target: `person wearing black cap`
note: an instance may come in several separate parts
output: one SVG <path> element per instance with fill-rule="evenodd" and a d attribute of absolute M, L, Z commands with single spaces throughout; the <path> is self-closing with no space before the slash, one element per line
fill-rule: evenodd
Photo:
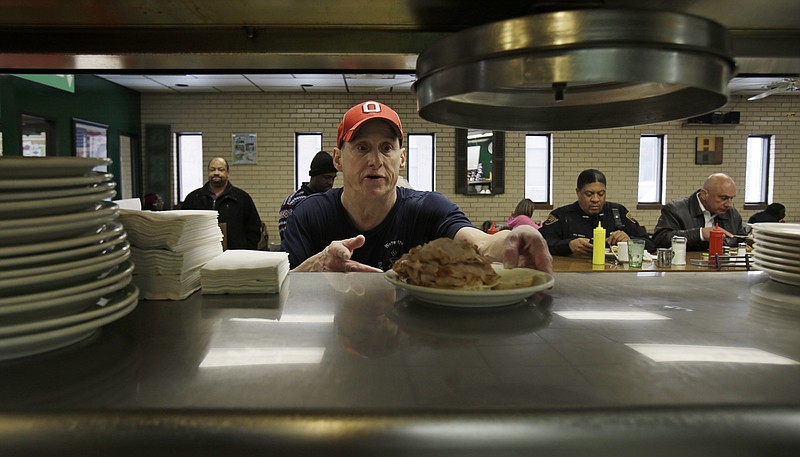
<path fill-rule="evenodd" d="M 772 203 L 763 211 L 755 213 L 749 218 L 748 223 L 751 224 L 765 222 L 784 222 L 786 214 L 786 209 L 784 205 L 779 203 Z"/>
<path fill-rule="evenodd" d="M 325 151 L 319 151 L 312 160 L 309 173 L 310 178 L 309 182 L 304 182 L 298 190 L 287 196 L 280 208 L 278 226 L 280 237 L 283 239 L 287 221 L 296 207 L 311 194 L 324 192 L 332 188 L 337 174 L 331 155 Z"/>

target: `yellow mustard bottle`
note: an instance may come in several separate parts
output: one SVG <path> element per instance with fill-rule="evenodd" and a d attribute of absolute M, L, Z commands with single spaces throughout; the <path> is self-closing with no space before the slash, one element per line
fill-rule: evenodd
<path fill-rule="evenodd" d="M 592 263 L 595 265 L 603 265 L 605 262 L 605 246 L 606 230 L 602 226 L 600 221 L 598 221 L 598 225 L 593 231 L 593 252 Z"/>

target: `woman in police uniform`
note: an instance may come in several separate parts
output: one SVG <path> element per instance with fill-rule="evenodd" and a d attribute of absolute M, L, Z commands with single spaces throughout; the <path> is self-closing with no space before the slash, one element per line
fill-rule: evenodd
<path fill-rule="evenodd" d="M 606 201 L 606 177 L 601 171 L 594 169 L 586 169 L 578 175 L 576 192 L 578 200 L 572 204 L 560 207 L 552 211 L 540 230 L 546 240 L 552 255 L 568 256 L 573 254 L 585 256 L 592 256 L 592 234 L 599 221 L 607 233 L 606 244 L 610 246 L 632 239 L 645 239 L 645 249 L 652 252 L 656 250 L 653 241 L 643 228 L 623 205 Z"/>

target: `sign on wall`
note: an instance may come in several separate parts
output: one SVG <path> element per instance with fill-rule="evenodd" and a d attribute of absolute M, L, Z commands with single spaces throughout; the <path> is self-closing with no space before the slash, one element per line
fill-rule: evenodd
<path fill-rule="evenodd" d="M 234 133 L 232 136 L 232 158 L 234 164 L 257 164 L 257 159 L 256 140 L 257 134 L 255 133 Z"/>

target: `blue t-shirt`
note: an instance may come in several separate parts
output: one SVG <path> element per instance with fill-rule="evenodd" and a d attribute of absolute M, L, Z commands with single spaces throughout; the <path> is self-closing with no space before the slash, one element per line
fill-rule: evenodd
<path fill-rule="evenodd" d="M 400 256 L 414 247 L 441 237 L 453 238 L 462 227 L 474 227 L 471 222 L 455 204 L 439 193 L 419 191 L 397 187 L 397 202 L 384 220 L 372 230 L 362 232 L 353 226 L 341 201 L 342 187 L 309 196 L 294 211 L 288 220 L 281 247 L 289 254 L 290 265 L 293 269 L 308 258 L 321 251 L 333 241 L 351 238 L 363 233 L 366 239 L 364 246 L 355 250 L 351 259 L 387 271 Z"/>

